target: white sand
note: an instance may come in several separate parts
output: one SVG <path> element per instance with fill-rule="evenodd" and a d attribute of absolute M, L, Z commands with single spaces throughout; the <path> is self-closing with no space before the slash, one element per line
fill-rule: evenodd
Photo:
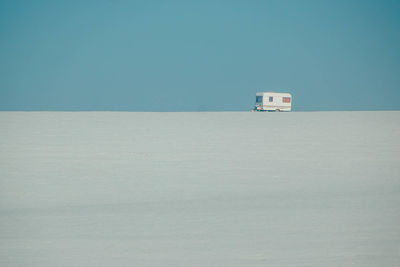
<path fill-rule="evenodd" d="M 57 266 L 202 266 L 400 266 L 400 112 L 390 112 L 195 113 L 41 112 L 0 112 L 0 266 L 52 267 Z"/>

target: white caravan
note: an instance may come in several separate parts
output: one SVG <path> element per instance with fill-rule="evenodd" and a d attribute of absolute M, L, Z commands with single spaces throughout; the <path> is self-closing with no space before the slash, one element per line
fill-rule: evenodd
<path fill-rule="evenodd" d="M 257 93 L 256 94 L 256 101 L 254 109 L 256 111 L 291 111 L 292 96 L 288 93 L 265 92 L 259 92 Z"/>

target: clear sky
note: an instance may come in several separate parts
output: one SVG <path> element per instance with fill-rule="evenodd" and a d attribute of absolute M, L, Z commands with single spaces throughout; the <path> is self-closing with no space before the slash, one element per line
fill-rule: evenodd
<path fill-rule="evenodd" d="M 361 110 L 400 109 L 400 1 L 336 0 L 220 1 L 123 1 L 117 0 L 99 1 L 44 1 L 0 0 L 0 110 L 121 110 L 144 111 L 205 111 L 248 110 L 253 106 L 256 91 L 280 91 L 293 93 L 293 110 Z"/>

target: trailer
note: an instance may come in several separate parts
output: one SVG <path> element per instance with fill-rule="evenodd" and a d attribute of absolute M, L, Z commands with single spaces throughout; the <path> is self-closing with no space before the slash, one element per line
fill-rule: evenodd
<path fill-rule="evenodd" d="M 255 105 L 253 110 L 256 111 L 273 111 L 277 112 L 282 111 L 291 111 L 292 97 L 290 93 L 265 92 L 257 92 L 256 94 L 256 98 Z"/>

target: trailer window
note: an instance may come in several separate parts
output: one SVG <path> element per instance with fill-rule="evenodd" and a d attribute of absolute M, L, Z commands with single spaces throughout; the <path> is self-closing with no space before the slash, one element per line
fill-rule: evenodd
<path fill-rule="evenodd" d="M 291 98 L 289 97 L 283 97 L 283 102 L 286 103 L 290 103 L 291 102 Z"/>
<path fill-rule="evenodd" d="M 257 103 L 261 103 L 263 98 L 262 96 L 256 96 L 256 101 Z"/>
<path fill-rule="evenodd" d="M 271 95 L 269 98 L 269 102 L 273 102 L 273 97 Z"/>

